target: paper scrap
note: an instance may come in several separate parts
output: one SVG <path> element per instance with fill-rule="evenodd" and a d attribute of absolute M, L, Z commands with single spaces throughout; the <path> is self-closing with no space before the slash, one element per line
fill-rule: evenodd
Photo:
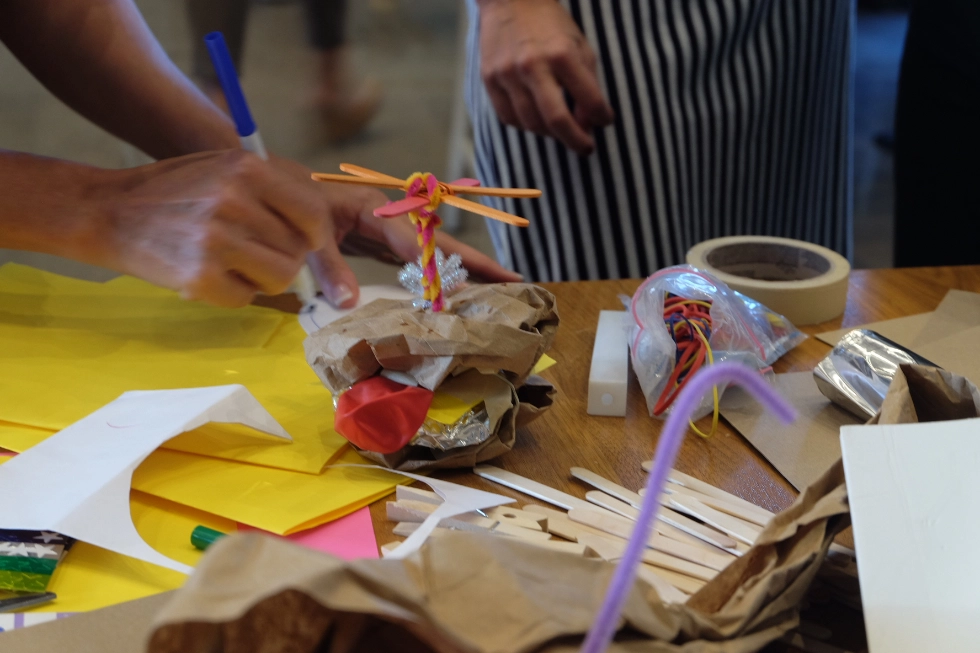
<path fill-rule="evenodd" d="M 358 303 L 355 307 L 347 309 L 337 309 L 333 307 L 323 298 L 318 296 L 300 313 L 299 321 L 306 333 L 310 334 L 338 319 L 378 299 L 407 300 L 415 298 L 409 291 L 399 286 L 389 285 L 361 286 Z"/>
<path fill-rule="evenodd" d="M 149 457 L 133 474 L 133 487 L 138 490 L 280 535 L 295 533 L 338 519 L 391 493 L 401 481 L 397 476 L 375 469 L 359 469 L 355 467 L 329 467 L 315 475 L 253 465 L 248 465 L 162 449 Z M 335 462 L 359 465 L 366 461 L 348 446 Z"/>
<path fill-rule="evenodd" d="M 923 345 L 941 340 L 960 332 L 980 325 L 980 294 L 966 291 L 951 289 L 947 293 L 939 305 L 926 322 L 922 330 L 916 337 L 909 348 L 914 350 Z"/>
<path fill-rule="evenodd" d="M 418 550 L 443 519 L 475 511 L 484 510 L 515 502 L 515 499 L 428 477 L 397 470 L 393 470 L 376 466 L 362 466 L 368 468 L 382 470 L 421 482 L 427 485 L 444 500 L 419 526 L 414 532 L 395 549 L 386 554 L 385 558 L 403 559 Z"/>
<path fill-rule="evenodd" d="M 167 439 L 211 421 L 241 423 L 284 439 L 290 437 L 243 386 L 232 385 L 192 389 L 128 392 L 95 412 L 0 466 L 0 529 L 49 530 L 122 554 L 185 573 L 191 568 L 154 550 L 140 536 L 130 515 L 129 498 L 132 475 L 139 464 Z"/>
<path fill-rule="evenodd" d="M 923 313 L 914 315 L 901 317 L 817 334 L 816 338 L 832 346 L 836 346 L 842 337 L 851 331 L 857 329 L 866 329 L 874 331 L 898 344 L 911 349 L 913 343 L 922 331 L 933 313 Z"/>
<path fill-rule="evenodd" d="M 839 460 L 841 455 L 839 435 L 841 426 L 860 423 L 860 420 L 831 402 L 819 391 L 810 372 L 774 375 L 773 387 L 797 409 L 798 417 L 792 424 L 784 424 L 768 412 L 748 394 L 736 387 L 727 390 L 721 401 L 721 415 L 742 435 L 796 488 L 801 491 L 809 486 Z"/>
<path fill-rule="evenodd" d="M 949 372 L 965 377 L 975 384 L 980 385 L 980 327 L 974 327 L 956 333 L 940 340 L 921 345 L 917 348 L 916 352 Z"/>
<path fill-rule="evenodd" d="M 847 426 L 842 429 L 841 441 L 869 649 L 873 653 L 898 653 L 926 651 L 967 651 L 976 649 L 976 625 L 980 615 L 980 594 L 977 590 L 980 566 L 976 551 L 980 525 L 975 517 L 980 511 L 980 477 L 976 474 L 980 453 L 980 419 L 896 425 Z"/>
<path fill-rule="evenodd" d="M 291 542 L 311 549 L 331 554 L 346 560 L 370 558 L 378 558 L 378 547 L 369 507 L 364 507 L 346 516 L 329 523 L 284 537 Z M 245 531 L 253 530 L 263 532 L 242 524 L 238 530 Z"/>

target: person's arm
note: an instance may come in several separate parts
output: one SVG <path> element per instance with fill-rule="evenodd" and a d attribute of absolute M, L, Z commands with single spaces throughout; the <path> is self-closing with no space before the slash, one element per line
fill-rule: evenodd
<path fill-rule="evenodd" d="M 555 0 L 478 0 L 480 19 L 479 43 L 481 58 L 481 73 L 494 109 L 502 122 L 557 139 L 580 154 L 588 154 L 594 149 L 593 128 L 609 125 L 614 119 L 613 110 L 602 94 L 597 75 L 595 54 L 569 13 Z M 569 107 L 565 94 L 571 98 L 575 107 Z"/>
<path fill-rule="evenodd" d="M 126 170 L 108 170 L 25 154 L 0 151 L 0 178 L 4 190 L 0 198 L 0 247 L 50 253 L 138 276 L 154 283 L 180 291 L 184 297 L 229 306 L 246 305 L 258 291 L 274 294 L 285 290 L 299 270 L 307 253 L 328 245 L 329 233 L 324 227 L 324 216 L 330 212 L 324 194 L 241 150 L 200 153 Z"/>
<path fill-rule="evenodd" d="M 50 91 L 75 110 L 108 131 L 159 159 L 202 151 L 235 148 L 239 146 L 232 122 L 204 96 L 168 58 L 130 0 L 5 0 L 0 9 L 0 38 L 12 52 Z"/>

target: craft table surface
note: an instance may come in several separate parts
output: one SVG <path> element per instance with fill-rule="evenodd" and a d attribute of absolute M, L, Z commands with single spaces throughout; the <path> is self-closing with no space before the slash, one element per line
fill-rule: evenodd
<path fill-rule="evenodd" d="M 626 417 L 597 417 L 586 413 L 589 370 L 598 317 L 601 310 L 622 310 L 621 294 L 631 295 L 642 280 L 546 283 L 541 285 L 555 294 L 561 322 L 555 342 L 549 353 L 558 363 L 543 374 L 559 390 L 554 404 L 541 418 L 519 431 L 515 449 L 489 463 L 582 498 L 588 489 L 568 472 L 572 466 L 584 467 L 634 490 L 644 486 L 648 475 L 641 469 L 641 462 L 651 459 L 663 421 L 650 418 L 638 383 L 631 373 Z M 980 293 L 980 266 L 904 269 L 857 270 L 850 275 L 846 312 L 836 320 L 800 328 L 811 336 L 774 365 L 776 373 L 811 371 L 831 348 L 812 336 L 816 333 L 934 310 L 950 288 Z M 688 433 L 675 466 L 680 470 L 774 511 L 789 507 L 798 493 L 743 437 L 722 421 L 714 437 L 707 440 Z M 812 604 L 802 618 L 833 627 L 836 642 L 854 651 L 866 650 L 861 613 L 832 602 Z M 513 497 L 522 505 L 542 502 L 480 478 L 466 470 L 438 472 L 438 478 Z M 370 506 L 379 545 L 395 540 L 383 499 Z M 763 653 L 787 653 L 801 650 L 778 641 L 765 648 Z M 853 547 L 849 536 L 840 540 Z M 706 431 L 708 417 L 699 424 Z"/>
<path fill-rule="evenodd" d="M 586 414 L 589 368 L 599 311 L 623 309 L 619 294 L 632 295 L 641 280 L 545 283 L 541 285 L 555 294 L 561 323 L 550 354 L 558 363 L 543 375 L 558 388 L 555 403 L 542 417 L 519 431 L 515 449 L 489 463 L 585 499 L 586 486 L 572 478 L 569 471 L 572 466 L 584 467 L 634 490 L 644 486 L 647 476 L 639 463 L 651 459 L 663 421 L 650 417 L 637 380 L 631 375 L 626 417 L 599 417 Z M 980 292 L 980 266 L 904 269 L 856 270 L 851 274 L 844 316 L 822 324 L 800 328 L 810 336 L 825 331 L 934 310 L 950 288 Z M 714 437 L 706 440 L 690 433 L 686 438 L 675 466 L 680 470 L 773 511 L 780 511 L 792 503 L 798 493 L 744 438 L 722 421 Z M 829 352 L 830 347 L 811 336 L 774 365 L 776 373 L 810 371 Z M 466 470 L 438 472 L 439 478 L 516 498 L 520 504 L 541 502 L 483 479 Z M 379 544 L 399 539 L 392 534 L 393 523 L 386 519 L 385 498 L 370 507 Z"/>

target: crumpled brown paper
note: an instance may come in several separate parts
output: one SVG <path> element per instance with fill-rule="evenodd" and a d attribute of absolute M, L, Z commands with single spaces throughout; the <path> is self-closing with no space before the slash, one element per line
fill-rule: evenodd
<path fill-rule="evenodd" d="M 408 373 L 423 387 L 434 390 L 449 376 L 471 368 L 493 373 L 504 372 L 514 386 L 521 386 L 536 363 L 553 341 L 559 321 L 553 295 L 540 287 L 528 284 L 491 284 L 470 286 L 449 297 L 444 311 L 437 313 L 413 307 L 411 301 L 378 300 L 310 335 L 305 342 L 307 361 L 331 392 L 341 392 L 357 382 L 373 376 L 384 369 Z"/>
<path fill-rule="evenodd" d="M 867 423 L 872 424 L 897 424 L 956 420 L 980 417 L 980 391 L 968 379 L 938 368 L 913 365 L 902 365 L 891 384 L 878 414 Z"/>
<path fill-rule="evenodd" d="M 432 539 L 407 560 L 362 560 L 349 563 L 278 540 L 254 535 L 235 535 L 221 540 L 205 557 L 182 590 L 158 617 L 149 649 L 151 653 L 292 651 L 296 653 L 330 652 L 405 651 L 516 653 L 525 651 L 564 652 L 577 650 L 598 609 L 615 566 L 609 563 L 544 550 L 513 539 L 454 531 Z M 746 653 L 757 650 L 797 624 L 797 609 L 835 534 L 848 523 L 843 471 L 839 463 L 802 494 L 795 504 L 772 520 L 755 546 L 683 605 L 663 604 L 649 585 L 638 579 L 624 611 L 625 624 L 610 651 L 635 651 L 701 653 Z"/>

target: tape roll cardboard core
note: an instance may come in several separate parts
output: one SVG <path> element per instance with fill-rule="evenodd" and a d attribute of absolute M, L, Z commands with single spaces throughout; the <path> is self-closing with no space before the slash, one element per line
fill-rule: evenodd
<path fill-rule="evenodd" d="M 817 324 L 833 319 L 843 313 L 846 304 L 847 286 L 850 266 L 847 260 L 835 252 L 813 244 L 784 238 L 760 236 L 738 236 L 714 239 L 695 245 L 687 254 L 687 262 L 714 275 L 735 290 L 764 304 L 772 310 L 783 315 L 798 326 Z"/>
<path fill-rule="evenodd" d="M 708 252 L 706 259 L 710 266 L 726 273 L 745 278 L 768 281 L 795 281 L 812 279 L 830 271 L 831 267 L 830 261 L 816 252 L 791 245 L 771 243 L 746 243 L 721 246 Z"/>

